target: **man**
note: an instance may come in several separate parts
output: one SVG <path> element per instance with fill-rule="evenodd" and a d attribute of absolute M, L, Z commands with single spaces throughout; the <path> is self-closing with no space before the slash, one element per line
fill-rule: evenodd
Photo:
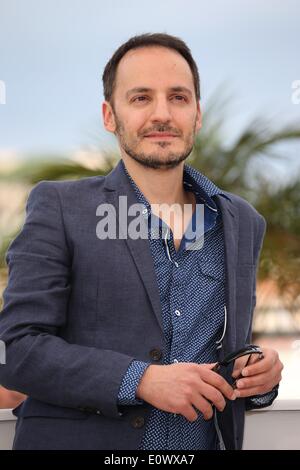
<path fill-rule="evenodd" d="M 0 324 L 1 339 L 6 342 L 6 365 L 0 368 L 0 381 L 5 386 L 27 394 L 29 398 L 15 410 L 18 420 L 14 449 L 239 449 L 242 445 L 245 408 L 269 405 L 276 398 L 282 367 L 277 353 L 270 349 L 263 349 L 264 358 L 247 366 L 241 361 L 236 362 L 233 375 L 244 374 L 235 391 L 222 375 L 210 370 L 219 359 L 250 342 L 252 316 L 255 303 L 255 274 L 265 229 L 264 219 L 243 199 L 220 190 L 203 175 L 185 164 L 201 125 L 199 81 L 197 67 L 187 46 L 178 38 L 164 34 L 146 34 L 132 38 L 119 48 L 106 66 L 103 76 L 104 90 L 103 116 L 105 128 L 117 136 L 122 158 L 116 168 L 106 177 L 85 178 L 78 181 L 41 182 L 31 191 L 27 205 L 27 217 L 23 228 L 8 250 L 7 257 L 10 273 Z M 127 208 L 139 203 L 147 237 L 128 236 L 133 218 L 119 206 L 121 197 L 126 198 Z M 103 236 L 103 215 L 107 212 L 108 237 Z M 180 209 L 190 208 L 187 214 Z"/>

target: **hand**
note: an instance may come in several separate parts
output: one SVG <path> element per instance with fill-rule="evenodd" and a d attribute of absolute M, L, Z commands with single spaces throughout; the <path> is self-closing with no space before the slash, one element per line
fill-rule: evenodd
<path fill-rule="evenodd" d="M 234 361 L 234 365 L 233 369 L 232 376 L 235 380 L 233 384 L 232 383 L 233 388 L 236 388 L 236 384 L 237 380 L 243 378 L 242 374 L 242 370 L 247 366 L 256 362 L 260 360 L 264 357 L 262 353 L 258 355 L 259 354 L 250 354 L 252 353 L 245 355 L 238 358 Z"/>
<path fill-rule="evenodd" d="M 236 393 L 238 397 L 246 397 L 264 394 L 270 391 L 280 382 L 283 365 L 279 358 L 277 351 L 267 348 L 261 348 L 263 353 L 263 358 L 258 361 L 256 355 L 252 355 L 251 359 L 246 367 L 244 367 L 248 357 L 242 357 L 236 360 L 232 375 L 235 379 L 241 375 L 244 377 L 238 379 L 236 383 L 237 388 Z"/>
<path fill-rule="evenodd" d="M 146 401 L 155 407 L 161 410 L 182 415 L 190 422 L 196 421 L 198 417 L 197 409 L 201 412 L 205 420 L 211 419 L 213 415 L 212 403 L 220 411 L 224 410 L 226 403 L 224 396 L 231 400 L 236 398 L 233 388 L 228 384 L 226 380 L 217 373 L 211 370 L 214 364 L 178 363 L 169 365 L 150 365 L 146 370 L 140 382 L 136 392 L 136 396 Z"/>

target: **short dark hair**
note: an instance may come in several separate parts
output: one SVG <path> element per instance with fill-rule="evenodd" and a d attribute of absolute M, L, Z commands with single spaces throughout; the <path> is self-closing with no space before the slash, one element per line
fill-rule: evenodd
<path fill-rule="evenodd" d="M 119 63 L 122 58 L 129 50 L 152 46 L 160 46 L 175 50 L 182 55 L 189 65 L 193 76 L 195 92 L 197 100 L 200 100 L 200 81 L 198 69 L 196 63 L 193 58 L 189 48 L 182 39 L 165 33 L 146 33 L 132 37 L 118 48 L 106 65 L 102 76 L 104 92 L 104 97 L 113 107 L 113 94 L 115 86 L 117 68 Z"/>

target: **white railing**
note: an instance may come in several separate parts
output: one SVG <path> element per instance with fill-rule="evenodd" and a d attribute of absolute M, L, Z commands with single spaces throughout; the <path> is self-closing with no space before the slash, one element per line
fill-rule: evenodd
<path fill-rule="evenodd" d="M 15 426 L 16 418 L 12 413 L 10 409 L 0 409 L 0 450 L 10 450 L 12 446 L 13 439 L 15 430 Z"/>
<path fill-rule="evenodd" d="M 246 413 L 245 432 L 243 450 L 266 450 L 295 449 L 300 450 L 300 399 L 291 400 L 277 399 L 270 407 L 259 410 L 254 410 Z M 0 450 L 11 450 L 13 439 L 16 419 L 9 409 L 2 409 L 0 412 Z"/>
<path fill-rule="evenodd" d="M 269 407 L 258 410 L 254 410 L 246 414 L 244 441 L 243 450 L 285 450 L 300 449 L 300 399 L 276 399 L 273 404 Z"/>

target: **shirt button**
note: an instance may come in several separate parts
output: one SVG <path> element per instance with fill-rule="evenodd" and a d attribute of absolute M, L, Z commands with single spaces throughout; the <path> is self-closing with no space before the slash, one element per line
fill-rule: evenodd
<path fill-rule="evenodd" d="M 132 421 L 132 426 L 137 429 L 142 428 L 144 426 L 145 422 L 144 417 L 140 416 L 135 417 Z"/>
<path fill-rule="evenodd" d="M 174 363 L 178 363 L 179 361 L 176 359 L 173 360 Z"/>
<path fill-rule="evenodd" d="M 153 359 L 155 361 L 159 361 L 162 357 L 162 351 L 159 349 L 153 349 L 149 352 L 151 359 Z"/>
<path fill-rule="evenodd" d="M 179 267 L 179 264 L 175 261 L 174 263 L 177 268 Z"/>
<path fill-rule="evenodd" d="M 148 210 L 145 208 L 144 210 L 143 208 L 142 214 L 145 214 L 143 215 L 148 214 Z"/>
<path fill-rule="evenodd" d="M 180 316 L 181 314 L 182 313 L 178 310 L 175 310 L 175 314 L 176 316 Z"/>

